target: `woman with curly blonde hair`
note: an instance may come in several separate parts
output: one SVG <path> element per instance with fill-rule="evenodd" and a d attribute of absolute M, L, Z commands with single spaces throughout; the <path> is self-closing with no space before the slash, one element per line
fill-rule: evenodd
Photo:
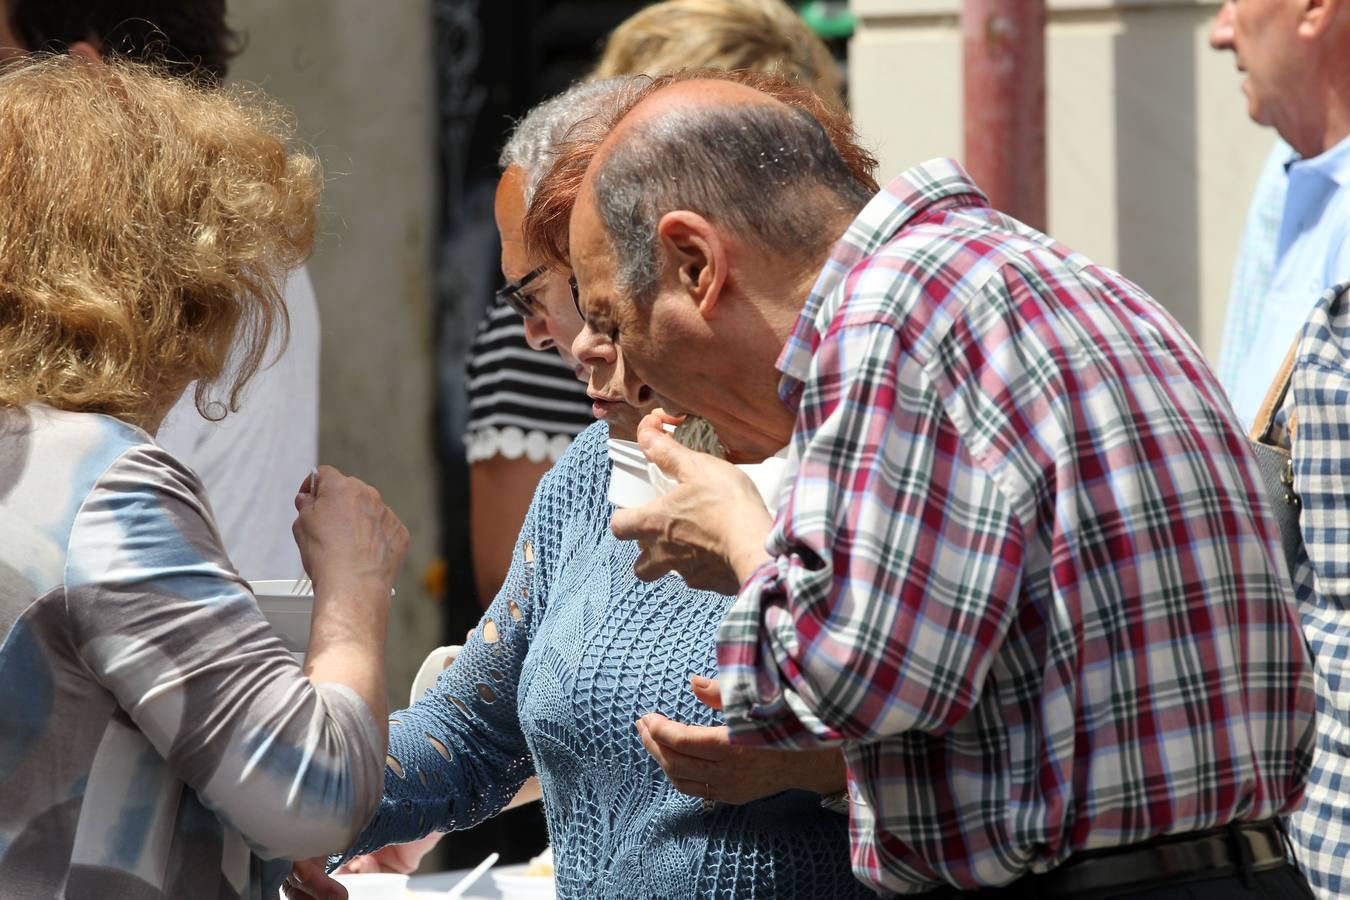
<path fill-rule="evenodd" d="M 379 802 L 386 740 L 382 656 L 390 586 L 406 549 L 407 533 L 371 488 L 326 467 L 297 498 L 296 539 L 315 585 L 313 624 L 305 670 L 275 637 L 223 550 L 199 479 L 153 441 L 162 416 L 194 380 L 199 410 L 224 413 L 207 395 L 222 380 L 229 409 L 263 360 L 269 334 L 288 327 L 278 294 L 281 278 L 310 252 L 321 174 L 313 157 L 289 148 L 284 115 L 260 98 L 200 88 L 135 66 L 49 56 L 0 74 L 0 648 L 0 894 L 29 897 L 275 897 L 291 858 L 315 855 L 348 843 Z"/>

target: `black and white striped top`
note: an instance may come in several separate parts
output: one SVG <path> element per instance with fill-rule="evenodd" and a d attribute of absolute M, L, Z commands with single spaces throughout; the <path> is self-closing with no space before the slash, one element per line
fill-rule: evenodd
<path fill-rule="evenodd" d="M 527 344 L 521 318 L 512 308 L 494 298 L 481 322 L 472 344 L 467 367 L 469 406 L 465 440 L 467 458 L 470 463 L 495 456 L 557 461 L 577 434 L 594 421 L 585 388 L 555 351 L 535 351 Z"/>

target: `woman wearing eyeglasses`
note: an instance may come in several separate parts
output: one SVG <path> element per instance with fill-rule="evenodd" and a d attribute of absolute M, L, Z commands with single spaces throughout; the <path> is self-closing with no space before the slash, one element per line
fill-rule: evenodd
<path fill-rule="evenodd" d="M 529 262 L 519 226 L 532 191 L 529 173 L 536 170 L 545 148 L 562 136 L 558 128 L 571 122 L 568 110 L 554 101 L 543 103 L 513 133 L 499 159 L 503 172 L 496 192 L 494 212 L 501 243 L 501 269 L 505 282 L 474 339 L 468 369 L 469 419 L 464 445 L 470 468 L 470 518 L 476 587 L 484 605 L 495 595 L 506 576 L 515 539 L 539 479 L 561 457 L 574 436 L 594 421 L 584 385 L 585 373 L 568 348 L 582 326 L 571 300 L 566 274 Z M 575 87 L 576 103 L 604 92 L 605 83 Z"/>

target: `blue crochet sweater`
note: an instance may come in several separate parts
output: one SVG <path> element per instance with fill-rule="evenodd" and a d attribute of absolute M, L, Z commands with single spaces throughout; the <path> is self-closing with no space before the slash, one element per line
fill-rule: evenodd
<path fill-rule="evenodd" d="M 609 530 L 607 427 L 601 422 L 587 429 L 541 482 L 523 526 L 507 581 L 459 659 L 413 707 L 391 715 L 384 795 L 379 811 L 350 852 L 361 853 L 437 831 L 468 828 L 500 811 L 530 774 L 539 774 L 555 859 L 559 898 L 795 898 L 874 897 L 850 873 L 846 817 L 821 810 L 816 794 L 793 790 L 741 807 L 720 804 L 704 812 L 699 799 L 679 794 L 641 744 L 633 725 L 649 710 L 695 725 L 719 725 L 718 714 L 701 705 L 688 688 L 688 674 L 716 675 L 713 637 L 732 598 L 690 589 L 675 575 L 644 585 L 632 575 L 637 546 L 615 540 Z"/>

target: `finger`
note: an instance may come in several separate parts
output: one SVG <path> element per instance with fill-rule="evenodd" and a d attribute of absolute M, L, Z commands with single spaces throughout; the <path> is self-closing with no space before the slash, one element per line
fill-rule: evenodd
<path fill-rule="evenodd" d="M 652 739 L 649 730 L 641 719 L 635 723 L 635 729 L 644 747 L 664 770 L 668 769 L 664 749 Z"/>
<path fill-rule="evenodd" d="M 717 792 L 709 782 L 685 779 L 679 779 L 671 778 L 671 783 L 678 791 L 689 796 L 712 800 L 717 799 Z"/>
<path fill-rule="evenodd" d="M 660 426 L 668 425 L 677 426 L 683 423 L 687 417 L 683 415 L 675 415 L 668 412 L 662 407 L 656 407 L 644 416 L 644 420 L 648 418 L 652 419 Z"/>
<path fill-rule="evenodd" d="M 714 710 L 723 710 L 719 681 L 694 674 L 690 674 L 691 690 L 700 702 Z"/>
<path fill-rule="evenodd" d="M 293 881 L 294 875 L 283 882 L 282 889 L 285 896 L 290 900 L 326 900 L 326 895 L 321 892 L 315 886 L 302 882 Z"/>
<path fill-rule="evenodd" d="M 650 582 L 658 580 L 671 572 L 673 567 L 668 563 L 663 563 L 653 557 L 652 551 L 645 549 L 640 552 L 634 564 L 634 573 L 641 581 Z"/>
<path fill-rule="evenodd" d="M 298 512 L 302 512 L 311 506 L 315 503 L 316 496 L 305 489 L 296 493 L 294 499 L 294 505 Z"/>
<path fill-rule="evenodd" d="M 719 782 L 729 776 L 724 763 L 712 762 L 683 754 L 662 745 L 653 739 L 650 732 L 640 720 L 638 724 L 638 732 L 645 747 L 672 782 L 679 781 L 701 784 Z"/>
<path fill-rule="evenodd" d="M 653 413 L 643 419 L 637 430 L 638 443 L 645 457 L 659 468 L 666 475 L 680 481 L 691 466 L 697 463 L 696 452 L 680 445 L 662 426 L 663 420 Z"/>
<path fill-rule="evenodd" d="M 346 897 L 345 889 L 336 881 L 327 875 L 325 871 L 327 860 L 323 858 L 314 858 L 295 861 L 286 882 L 305 896 L 319 898 Z"/>
<path fill-rule="evenodd" d="M 320 866 L 317 871 L 312 873 L 306 873 L 297 887 L 303 895 L 321 900 L 345 900 L 348 896 L 347 890 L 342 884 L 323 872 Z"/>
<path fill-rule="evenodd" d="M 302 511 L 313 503 L 319 495 L 319 483 L 321 479 L 320 470 L 325 469 L 335 472 L 331 467 L 321 466 L 308 473 L 297 490 L 294 503 L 298 511 Z"/>
<path fill-rule="evenodd" d="M 654 538 L 659 534 L 651 507 L 661 502 L 659 499 L 643 506 L 626 509 L 616 509 L 611 521 L 611 531 L 618 540 L 639 540 Z"/>
<path fill-rule="evenodd" d="M 731 753 L 727 727 L 693 726 L 672 721 L 658 714 L 650 714 L 640 720 L 646 727 L 652 739 L 661 746 L 687 756 L 712 762 L 719 762 L 726 759 Z"/>

